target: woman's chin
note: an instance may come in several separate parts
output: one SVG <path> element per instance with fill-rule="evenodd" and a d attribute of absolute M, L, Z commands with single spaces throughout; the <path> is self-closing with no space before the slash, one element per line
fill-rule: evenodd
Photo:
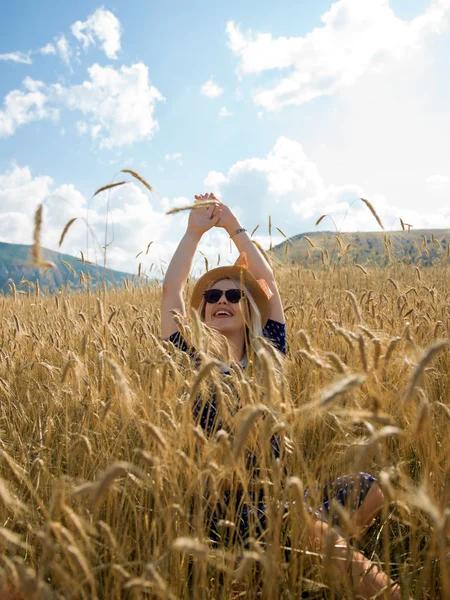
<path fill-rule="evenodd" d="M 234 323 L 232 319 L 212 319 L 209 325 L 212 328 L 223 333 L 232 331 L 236 329 L 236 323 Z"/>

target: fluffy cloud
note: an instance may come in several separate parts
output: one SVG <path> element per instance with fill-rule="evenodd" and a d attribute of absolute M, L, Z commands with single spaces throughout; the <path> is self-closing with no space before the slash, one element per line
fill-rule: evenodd
<path fill-rule="evenodd" d="M 44 175 L 34 176 L 29 168 L 15 165 L 0 176 L 0 242 L 31 244 L 33 235 L 33 217 L 38 203 L 44 203 L 43 225 L 41 231 L 41 243 L 45 247 L 59 251 L 58 243 L 62 230 L 69 219 L 79 217 L 78 221 L 73 224 L 64 241 L 61 252 L 79 256 L 80 250 L 94 262 L 102 263 L 105 233 L 108 192 L 103 192 L 89 201 L 71 184 L 64 184 L 56 187 L 52 178 Z M 188 205 L 191 201 L 185 197 L 155 199 L 154 195 L 150 196 L 139 186 L 132 182 L 112 190 L 109 194 L 109 203 L 107 243 L 111 242 L 107 250 L 107 265 L 111 268 L 135 274 L 141 261 L 142 271 L 152 276 L 161 276 L 161 271 L 171 258 L 186 228 L 188 213 L 184 212 L 171 216 L 164 214 L 171 208 Z M 197 275 L 205 269 L 204 254 L 208 259 L 210 265 L 233 263 L 236 257 L 235 253 L 231 254 L 228 236 L 217 228 L 207 233 L 199 246 L 200 251 L 194 259 L 193 272 Z M 86 246 L 86 217 L 89 223 L 89 250 Z M 263 237 L 259 239 L 264 243 L 269 241 Z M 147 254 L 146 249 L 152 243 Z"/>
<path fill-rule="evenodd" d="M 33 176 L 29 168 L 15 165 L 11 169 L 0 175 L 0 242 L 32 244 L 34 211 L 39 203 L 45 203 L 41 242 L 44 247 L 58 250 L 58 242 L 62 231 L 68 220 L 74 217 L 81 218 L 71 228 L 61 248 L 61 252 L 76 255 L 81 249 L 86 256 L 86 217 L 89 222 L 90 249 L 89 254 L 91 260 L 102 261 L 102 252 L 100 247 L 104 244 L 107 200 L 107 192 L 97 195 L 91 203 L 71 184 L 64 184 L 56 187 L 50 176 Z M 139 260 L 148 266 L 153 262 L 160 264 L 160 260 L 168 260 L 173 250 L 173 243 L 166 240 L 168 229 L 173 223 L 171 217 L 166 216 L 164 203 L 149 197 L 136 183 L 132 182 L 113 191 L 109 195 L 108 240 L 112 242 L 108 249 L 107 259 L 109 267 L 136 273 Z M 147 255 L 135 259 L 137 253 L 145 249 L 150 241 L 154 241 Z"/>
<path fill-rule="evenodd" d="M 212 76 L 208 81 L 207 81 L 201 86 L 200 93 L 205 96 L 210 98 L 214 98 L 218 97 L 222 94 L 224 90 L 218 84 L 214 83 Z"/>
<path fill-rule="evenodd" d="M 116 16 L 110 11 L 100 8 L 88 17 L 86 21 L 77 21 L 71 26 L 71 31 L 78 41 L 82 43 L 84 50 L 87 50 L 90 45 L 96 45 L 96 41 L 99 41 L 107 57 L 111 59 L 117 59 L 117 54 L 120 50 L 121 46 L 121 28 L 120 23 Z"/>
<path fill-rule="evenodd" d="M 96 64 L 88 69 L 90 79 L 79 85 L 67 87 L 57 84 L 52 87 L 52 93 L 56 103 L 60 103 L 69 109 L 83 113 L 85 120 L 89 121 L 91 136 L 99 140 L 100 147 L 109 148 L 128 145 L 134 142 L 151 138 L 158 128 L 158 123 L 154 116 L 155 103 L 164 99 L 161 93 L 153 86 L 148 83 L 148 67 L 141 63 L 128 67 L 124 66 L 117 70 L 111 67 L 102 67 Z"/>
<path fill-rule="evenodd" d="M 0 54 L 0 61 L 9 61 L 19 63 L 28 64 L 32 64 L 32 60 L 29 52 L 27 53 L 17 51 L 13 52 L 4 54 Z"/>
<path fill-rule="evenodd" d="M 63 34 L 57 38 L 55 40 L 56 51 L 59 55 L 62 61 L 68 66 L 70 66 L 70 62 L 72 54 L 69 43 L 67 39 Z"/>
<path fill-rule="evenodd" d="M 6 95 L 4 102 L 4 107 L 0 112 L 0 137 L 7 137 L 13 134 L 17 128 L 33 121 L 52 118 L 57 119 L 59 114 L 56 108 L 49 106 L 48 97 L 45 92 L 45 86 L 42 82 L 26 78 L 24 82 L 25 91 L 17 90 L 13 90 Z"/>
<path fill-rule="evenodd" d="M 46 45 L 41 48 L 40 47 L 39 53 L 43 55 L 43 56 L 52 55 L 56 55 L 57 51 L 55 47 L 52 43 L 47 43 Z"/>
<path fill-rule="evenodd" d="M 108 58 L 113 59 L 117 59 L 117 54 L 121 48 L 121 25 L 115 14 L 103 8 L 98 9 L 84 21 L 76 21 L 70 28 L 73 35 L 81 44 L 85 51 L 91 46 L 96 46 L 98 42 Z M 31 54 L 39 53 L 43 56 L 58 55 L 67 66 L 70 66 L 72 55 L 72 51 L 70 43 L 64 34 L 61 34 L 45 45 L 38 50 L 25 52 L 17 51 L 8 53 L 0 54 L 0 61 L 9 61 L 26 64 L 32 64 Z"/>
<path fill-rule="evenodd" d="M 270 214 L 274 228 L 278 226 L 289 235 L 314 230 L 316 220 L 323 214 L 331 214 L 340 230 L 347 231 L 365 230 L 371 231 L 380 229 L 374 218 L 360 197 L 370 198 L 386 229 L 399 228 L 399 217 L 416 227 L 450 227 L 450 209 L 446 208 L 420 213 L 407 207 L 396 206 L 377 191 L 367 190 L 354 183 L 339 185 L 327 184 L 314 163 L 307 157 L 301 144 L 282 136 L 265 158 L 250 158 L 236 163 L 225 173 L 210 171 L 204 181 L 205 189 L 215 192 L 229 205 L 249 229 L 259 224 L 263 227 Z M 325 220 L 320 224 L 320 228 L 329 229 L 331 224 Z M 255 213 L 257 218 L 261 223 L 255 222 Z"/>
<path fill-rule="evenodd" d="M 230 48 L 240 59 L 239 71 L 242 75 L 251 73 L 258 74 L 272 70 L 288 70 L 288 74 L 271 87 L 258 91 L 254 97 L 255 103 L 269 111 L 276 111 L 288 105 L 300 105 L 320 96 L 331 95 L 343 88 L 350 86 L 366 72 L 383 69 L 389 62 L 401 59 L 416 51 L 429 34 L 438 34 L 443 30 L 450 7 L 450 0 L 434 0 L 423 13 L 409 21 L 398 18 L 390 6 L 389 0 L 337 0 L 321 18 L 322 26 L 315 28 L 303 37 L 274 37 L 269 33 L 243 34 L 233 22 L 227 23 L 227 31 Z"/>
<path fill-rule="evenodd" d="M 4 109 L 0 111 L 0 138 L 12 135 L 18 127 L 32 121 L 58 117 L 60 109 L 65 108 L 83 113 L 83 120 L 77 123 L 78 134 L 88 134 L 99 143 L 99 147 L 108 148 L 124 146 L 137 141 L 150 139 L 158 129 L 158 122 L 154 116 L 155 104 L 164 98 L 157 88 L 149 84 L 147 66 L 139 62 L 129 67 L 123 66 L 117 70 L 111 67 L 102 67 L 96 64 L 88 69 L 89 79 L 79 85 L 65 86 L 58 84 L 47 86 L 41 82 L 26 78 L 23 83 L 26 91 L 14 90 L 6 96 Z"/>

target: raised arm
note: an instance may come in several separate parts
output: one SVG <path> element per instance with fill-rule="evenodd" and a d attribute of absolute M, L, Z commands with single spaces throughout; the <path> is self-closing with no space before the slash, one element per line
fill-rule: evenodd
<path fill-rule="evenodd" d="M 269 302 L 270 309 L 269 318 L 280 323 L 285 323 L 284 311 L 273 271 L 270 265 L 252 241 L 248 233 L 228 206 L 224 204 L 212 194 L 210 196 L 217 200 L 219 206 L 222 210 L 222 214 L 217 226 L 225 229 L 231 238 L 239 252 L 245 252 L 247 256 L 249 271 L 253 274 L 256 279 L 264 279 L 267 283 L 272 291 L 273 295 Z"/>
<path fill-rule="evenodd" d="M 164 339 L 176 332 L 178 328 L 170 311 L 175 310 L 185 317 L 185 307 L 183 297 L 183 291 L 189 274 L 196 249 L 203 234 L 217 224 L 222 214 L 222 210 L 218 203 L 213 206 L 191 210 L 186 232 L 180 242 L 171 260 L 164 278 L 161 309 L 161 334 Z M 195 196 L 196 201 L 206 201 L 215 198 L 207 194 L 203 196 Z"/>

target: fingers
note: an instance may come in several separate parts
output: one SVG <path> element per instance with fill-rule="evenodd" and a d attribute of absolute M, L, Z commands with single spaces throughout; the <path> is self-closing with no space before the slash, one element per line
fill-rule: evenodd
<path fill-rule="evenodd" d="M 207 194 L 194 195 L 195 201 L 196 202 L 214 201 L 214 205 L 208 206 L 201 209 L 205 211 L 208 216 L 209 220 L 215 219 L 215 223 L 219 220 L 222 211 L 220 209 L 220 214 L 216 211 L 222 203 L 217 199 L 213 193 L 205 193 Z"/>
<path fill-rule="evenodd" d="M 211 201 L 211 200 L 221 203 L 221 201 L 216 197 L 214 193 L 205 193 L 207 194 L 194 195 L 195 200 L 200 201 Z"/>

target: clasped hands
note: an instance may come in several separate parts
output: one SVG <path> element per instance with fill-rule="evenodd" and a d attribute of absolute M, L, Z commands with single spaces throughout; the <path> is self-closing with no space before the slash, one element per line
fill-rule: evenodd
<path fill-rule="evenodd" d="M 229 207 L 223 203 L 212 193 L 205 193 L 207 194 L 195 195 L 195 202 L 215 202 L 212 205 L 191 210 L 188 222 L 188 231 L 194 232 L 201 235 L 210 229 L 214 226 L 224 228 L 229 234 L 240 226 L 237 219 Z"/>

